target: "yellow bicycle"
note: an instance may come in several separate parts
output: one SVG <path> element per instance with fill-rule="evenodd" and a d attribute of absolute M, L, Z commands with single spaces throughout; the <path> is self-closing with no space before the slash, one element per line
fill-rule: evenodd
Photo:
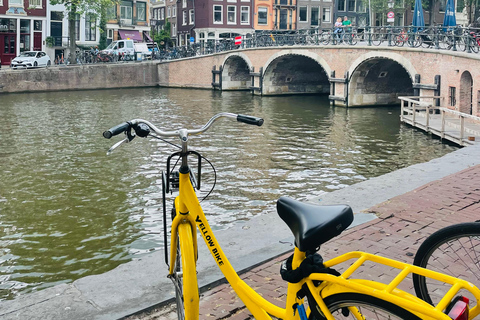
<path fill-rule="evenodd" d="M 250 287 L 239 277 L 225 255 L 208 222 L 195 191 L 201 185 L 201 154 L 188 149 L 189 137 L 206 132 L 219 118 L 232 118 L 244 123 L 261 126 L 264 119 L 230 113 L 220 113 L 212 117 L 202 128 L 162 131 L 147 120 L 137 119 L 120 124 L 102 133 L 106 139 L 125 132 L 126 137 L 110 148 L 108 154 L 122 144 L 133 140 L 135 136 L 144 137 L 150 136 L 158 138 L 175 137 L 181 141 L 181 151 L 172 154 L 167 160 L 167 173 L 162 176 L 164 188 L 168 193 L 172 188 L 178 188 L 178 195 L 175 199 L 171 227 L 169 277 L 175 284 L 178 319 L 199 320 L 199 293 L 197 280 L 196 263 L 198 258 L 197 235 L 201 235 L 222 273 L 256 320 L 277 318 L 286 320 L 357 319 L 398 319 L 465 320 L 475 318 L 480 312 L 477 301 L 480 297 L 480 290 L 467 281 L 412 265 L 363 252 L 351 252 L 324 262 L 316 252 L 320 246 L 345 230 L 353 220 L 353 211 L 348 205 L 321 206 L 304 203 L 282 196 L 277 203 L 277 212 L 289 227 L 295 238 L 295 249 L 293 255 L 282 264 L 282 277 L 289 282 L 285 308 L 281 308 L 268 301 Z M 450 285 L 437 304 L 433 305 L 398 288 L 399 284 L 412 274 Z M 366 264 L 375 264 L 398 270 L 398 274 L 389 282 L 385 283 L 354 277 L 353 273 Z M 188 161 L 189 156 L 197 158 L 197 173 L 195 177 Z M 180 166 L 178 172 L 173 173 L 170 164 L 173 157 L 179 158 Z M 470 309 L 468 300 L 460 292 L 467 292 L 474 300 Z M 345 264 L 343 272 L 339 273 L 333 268 Z M 164 226 L 166 230 L 166 216 L 164 208 Z"/>

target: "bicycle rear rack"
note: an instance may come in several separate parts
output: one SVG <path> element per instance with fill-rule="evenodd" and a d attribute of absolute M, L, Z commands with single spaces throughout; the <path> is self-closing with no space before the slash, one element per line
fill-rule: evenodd
<path fill-rule="evenodd" d="M 344 254 L 328 261 L 324 262 L 325 267 L 333 267 L 352 259 L 357 259 L 338 277 L 327 274 L 311 274 L 307 279 L 325 281 L 316 289 L 321 291 L 330 284 L 337 284 L 355 291 L 371 295 L 383 300 L 389 301 L 404 308 L 420 314 L 427 315 L 435 319 L 451 319 L 443 312 L 449 304 L 462 289 L 471 293 L 478 302 L 470 311 L 470 315 L 472 319 L 480 313 L 479 307 L 480 295 L 480 290 L 471 283 L 467 281 L 433 271 L 409 264 L 368 253 L 355 251 Z M 409 274 L 415 274 L 451 285 L 451 287 L 435 307 L 416 297 L 397 288 L 397 287 Z M 388 284 L 368 280 L 354 279 L 356 278 L 349 279 L 355 271 L 361 267 L 367 261 L 393 268 L 401 270 Z"/>

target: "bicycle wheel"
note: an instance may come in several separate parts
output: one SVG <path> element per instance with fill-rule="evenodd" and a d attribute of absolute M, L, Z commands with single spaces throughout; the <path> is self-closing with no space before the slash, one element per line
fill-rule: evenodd
<path fill-rule="evenodd" d="M 457 51 L 465 51 L 466 49 L 466 42 L 464 37 L 456 37 L 456 47 Z"/>
<path fill-rule="evenodd" d="M 327 307 L 330 311 L 335 319 L 339 320 L 346 319 L 357 319 L 348 308 L 353 307 L 357 309 L 363 317 L 362 319 L 386 319 L 397 320 L 401 319 L 406 320 L 421 320 L 419 318 L 410 312 L 394 304 L 368 295 L 356 293 L 341 293 L 329 296 L 324 301 Z M 315 308 L 311 308 L 312 312 L 308 320 L 314 320 L 325 319 L 320 314 L 316 307 Z"/>
<path fill-rule="evenodd" d="M 405 40 L 403 36 L 399 35 L 395 37 L 395 43 L 394 41 L 395 46 L 402 47 L 403 47 L 403 46 L 405 42 Z"/>
<path fill-rule="evenodd" d="M 347 42 L 351 45 L 356 45 L 358 41 L 355 34 L 353 34 L 353 33 L 349 35 L 349 42 Z"/>
<path fill-rule="evenodd" d="M 331 39 L 332 39 L 332 34 L 327 32 L 325 32 L 321 34 L 321 40 L 319 40 L 323 43 L 321 44 L 327 45 L 329 44 Z"/>
<path fill-rule="evenodd" d="M 382 35 L 380 34 L 372 34 L 371 37 L 371 43 L 376 46 L 379 46 L 381 44 L 382 40 Z"/>
<path fill-rule="evenodd" d="M 478 53 L 479 51 L 479 44 L 476 39 L 471 39 L 471 51 L 475 53 Z"/>
<path fill-rule="evenodd" d="M 445 273 L 468 281 L 476 285 L 480 285 L 480 222 L 471 222 L 467 223 L 456 224 L 439 230 L 431 235 L 422 243 L 417 252 L 414 259 L 414 265 L 416 265 L 434 271 Z M 452 286 L 414 274 L 413 280 L 415 291 L 418 297 L 431 304 L 437 304 L 445 292 Z M 470 299 L 471 303 L 476 299 Z M 470 309 L 474 306 L 470 304 Z"/>
<path fill-rule="evenodd" d="M 179 320 L 190 319 L 198 319 L 199 315 L 199 297 L 197 277 L 195 268 L 196 262 L 194 254 L 194 249 L 192 245 L 192 239 L 191 228 L 185 228 L 189 230 L 179 232 L 181 235 L 177 241 L 177 257 L 175 262 L 174 273 L 171 278 L 174 283 L 175 289 L 175 297 L 177 316 Z M 189 269 L 193 267 L 193 271 Z"/>

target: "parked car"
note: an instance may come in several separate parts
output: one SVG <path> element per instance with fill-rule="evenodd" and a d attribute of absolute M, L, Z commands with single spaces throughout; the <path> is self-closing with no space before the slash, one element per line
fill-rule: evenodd
<path fill-rule="evenodd" d="M 22 68 L 27 68 L 44 66 L 46 67 L 51 65 L 51 61 L 49 56 L 45 52 L 41 51 L 25 51 L 18 56 L 12 60 L 10 66 L 14 69 L 21 67 Z"/>

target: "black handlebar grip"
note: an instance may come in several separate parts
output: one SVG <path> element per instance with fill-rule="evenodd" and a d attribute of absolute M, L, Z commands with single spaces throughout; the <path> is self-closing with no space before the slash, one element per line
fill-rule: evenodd
<path fill-rule="evenodd" d="M 264 122 L 264 119 L 252 116 L 244 115 L 240 115 L 240 113 L 237 117 L 237 121 L 253 125 L 262 126 Z"/>
<path fill-rule="evenodd" d="M 125 122 L 123 123 L 118 125 L 108 130 L 103 132 L 103 136 L 108 139 L 109 139 L 114 136 L 126 131 L 129 129 L 130 129 L 131 124 L 129 122 Z"/>

